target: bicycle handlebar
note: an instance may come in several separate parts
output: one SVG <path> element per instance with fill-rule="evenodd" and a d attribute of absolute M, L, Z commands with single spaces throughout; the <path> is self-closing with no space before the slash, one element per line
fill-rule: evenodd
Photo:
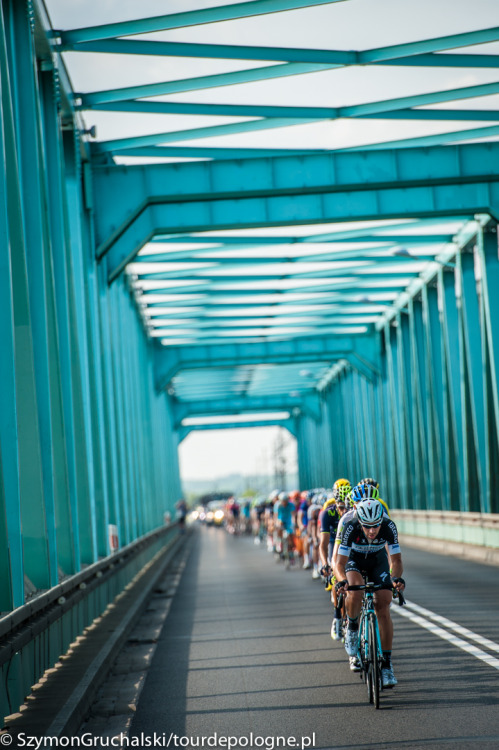
<path fill-rule="evenodd" d="M 369 592 L 367 593 L 372 593 L 378 590 L 391 590 L 398 599 L 399 606 L 403 606 L 405 603 L 405 599 L 402 592 L 397 590 L 392 586 L 388 584 L 376 584 L 369 582 L 364 583 L 366 584 L 356 585 L 348 585 L 347 591 L 352 591 L 361 590 Z"/>

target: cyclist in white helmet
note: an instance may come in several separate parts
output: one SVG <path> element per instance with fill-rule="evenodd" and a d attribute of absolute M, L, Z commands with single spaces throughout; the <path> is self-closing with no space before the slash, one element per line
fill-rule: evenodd
<path fill-rule="evenodd" d="M 336 564 L 337 592 L 347 592 L 349 585 L 360 585 L 364 583 L 363 575 L 367 575 L 370 581 L 377 584 L 386 584 L 386 590 L 382 589 L 375 593 L 375 607 L 378 620 L 383 651 L 382 680 L 384 689 L 394 687 L 397 683 L 391 663 L 391 656 L 393 636 L 393 626 L 389 610 L 392 599 L 392 586 L 396 589 L 402 591 L 406 585 L 402 577 L 403 567 L 396 525 L 386 516 L 379 500 L 374 499 L 376 491 L 370 485 L 364 485 L 363 499 L 357 503 L 355 517 L 349 520 L 342 529 Z M 348 626 L 345 638 L 345 649 L 350 657 L 357 656 L 358 623 L 362 600 L 362 591 L 352 591 L 347 593 L 346 608 L 348 619 Z M 392 569 L 391 576 L 387 548 L 390 554 Z"/>

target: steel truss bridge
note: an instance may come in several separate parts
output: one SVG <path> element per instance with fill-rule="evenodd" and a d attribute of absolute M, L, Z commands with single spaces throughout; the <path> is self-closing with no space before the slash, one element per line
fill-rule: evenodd
<path fill-rule="evenodd" d="M 280 424 L 297 438 L 300 486 L 330 486 L 336 477 L 376 475 L 390 504 L 399 509 L 498 513 L 499 346 L 498 259 L 499 178 L 498 27 L 475 28 L 474 7 L 446 33 L 436 21 L 435 34 L 411 41 L 411 25 L 392 44 L 378 43 L 342 49 L 293 46 L 295 37 L 312 39 L 327 22 L 333 38 L 349 45 L 358 0 L 259 0 L 206 7 L 207 3 L 186 2 L 186 10 L 168 15 L 121 20 L 118 2 L 115 18 L 61 26 L 40 0 L 0 0 L 0 118 L 0 612 L 7 613 L 110 554 L 108 526 L 114 524 L 125 546 L 158 528 L 181 495 L 177 448 L 190 430 L 211 428 L 196 418 L 235 417 L 222 426 Z M 255 22 L 272 31 L 276 46 L 256 44 Z M 398 93 L 376 97 L 378 79 L 390 90 Z M 357 89 L 334 87 L 359 75 Z"/>

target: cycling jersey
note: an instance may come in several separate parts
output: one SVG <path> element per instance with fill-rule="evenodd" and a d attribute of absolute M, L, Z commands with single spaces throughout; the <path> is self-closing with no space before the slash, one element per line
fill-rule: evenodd
<path fill-rule="evenodd" d="M 302 527 L 306 527 L 308 523 L 308 511 L 309 505 L 308 500 L 303 500 L 300 504 L 298 510 L 302 512 L 301 521 Z"/>
<path fill-rule="evenodd" d="M 293 511 L 294 507 L 289 501 L 286 505 L 282 504 L 279 504 L 277 510 L 277 519 L 282 522 L 284 528 L 290 533 L 292 533 L 294 528 L 293 519 Z"/>
<path fill-rule="evenodd" d="M 328 533 L 332 535 L 336 535 L 340 519 L 340 515 L 336 507 L 333 505 L 322 510 L 319 516 L 320 533 Z"/>
<path fill-rule="evenodd" d="M 396 524 L 384 515 L 376 538 L 372 540 L 368 540 L 363 531 L 360 523 L 356 518 L 345 522 L 340 535 L 339 555 L 350 557 L 352 559 L 362 559 L 385 552 L 385 545 L 388 545 L 388 549 L 391 555 L 398 554 L 401 552 L 398 540 L 398 534 Z"/>

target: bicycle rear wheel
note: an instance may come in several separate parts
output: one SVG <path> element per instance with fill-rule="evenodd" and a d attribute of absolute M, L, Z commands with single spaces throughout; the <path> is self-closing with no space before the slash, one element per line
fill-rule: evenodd
<path fill-rule="evenodd" d="M 369 680 L 371 685 L 370 698 L 370 702 L 374 704 L 377 710 L 380 704 L 381 667 L 380 658 L 378 651 L 377 637 L 376 618 L 372 613 L 369 617 L 369 654 L 370 658 L 369 669 Z"/>

